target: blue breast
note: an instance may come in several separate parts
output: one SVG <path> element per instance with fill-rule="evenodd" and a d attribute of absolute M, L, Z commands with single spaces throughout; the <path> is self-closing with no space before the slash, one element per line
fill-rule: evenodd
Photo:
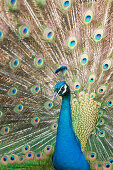
<path fill-rule="evenodd" d="M 79 139 L 75 136 L 75 134 L 73 130 L 72 123 L 71 113 L 70 98 L 70 94 L 66 95 L 68 96 L 63 96 L 62 100 L 62 104 L 60 114 L 58 125 L 57 133 L 56 142 L 55 152 L 53 158 L 53 163 L 54 167 L 58 170 L 90 170 L 90 169 L 89 165 L 84 156 L 81 150 L 81 147 Z"/>

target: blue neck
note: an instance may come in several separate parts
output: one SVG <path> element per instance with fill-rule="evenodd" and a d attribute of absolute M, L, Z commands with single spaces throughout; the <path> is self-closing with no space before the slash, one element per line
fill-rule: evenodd
<path fill-rule="evenodd" d="M 71 97 L 69 92 L 68 95 L 62 97 L 62 104 L 60 114 L 57 131 L 56 141 L 55 152 L 53 158 L 53 163 L 54 167 L 58 170 L 62 169 L 63 170 L 67 170 L 71 169 L 75 170 L 79 169 L 80 170 L 90 170 L 90 168 L 81 150 L 81 147 L 79 139 L 75 136 L 75 134 L 73 130 L 71 114 L 71 110 L 70 99 Z"/>
<path fill-rule="evenodd" d="M 81 148 L 79 139 L 75 136 L 75 134 L 73 130 L 72 122 L 71 111 L 71 107 L 70 102 L 71 96 L 69 92 L 68 95 L 62 97 L 62 105 L 61 107 L 59 119 L 57 131 L 56 143 L 56 147 L 57 151 L 59 147 L 59 149 L 61 148 L 65 145 L 65 150 L 67 150 L 68 152 L 69 146 L 68 148 L 69 144 L 70 142 L 70 146 L 71 144 L 73 148 L 73 141 L 77 144 L 79 148 Z M 64 142 L 65 139 L 65 143 Z"/>
<path fill-rule="evenodd" d="M 67 95 L 62 97 L 62 104 L 60 112 L 59 122 L 58 124 L 57 134 L 58 136 L 60 130 L 60 135 L 63 135 L 63 136 L 68 134 L 69 136 L 70 132 L 72 134 L 73 129 L 72 125 L 71 110 L 70 100 L 71 96 L 70 93 Z M 62 134 L 61 133 L 62 131 Z"/>

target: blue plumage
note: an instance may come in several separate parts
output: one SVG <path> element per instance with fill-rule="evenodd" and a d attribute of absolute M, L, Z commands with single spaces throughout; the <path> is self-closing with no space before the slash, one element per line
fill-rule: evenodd
<path fill-rule="evenodd" d="M 81 150 L 81 147 L 79 139 L 75 136 L 75 134 L 73 130 L 72 122 L 71 113 L 70 96 L 71 98 L 69 86 L 67 85 L 65 81 L 61 81 L 55 85 L 55 92 L 57 92 L 61 97 L 62 95 L 62 103 L 58 125 L 57 133 L 56 142 L 55 152 L 53 158 L 53 164 L 55 168 L 59 170 L 62 169 L 67 169 L 78 170 L 76 169 L 83 170 L 90 170 L 90 169 L 89 165 L 84 156 Z"/>

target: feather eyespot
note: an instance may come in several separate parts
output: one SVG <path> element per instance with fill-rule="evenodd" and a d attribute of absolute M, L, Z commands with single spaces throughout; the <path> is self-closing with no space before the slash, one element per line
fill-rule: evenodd
<path fill-rule="evenodd" d="M 113 158 L 109 159 L 109 161 L 112 165 L 113 162 L 113 159 L 111 159 Z"/>
<path fill-rule="evenodd" d="M 31 157 L 33 155 L 30 153 L 29 152 L 28 157 Z"/>
<path fill-rule="evenodd" d="M 112 64 L 111 61 L 112 60 L 107 59 L 105 60 L 104 61 L 102 65 L 102 70 L 105 71 L 109 70 L 110 69 Z"/>
<path fill-rule="evenodd" d="M 96 34 L 96 39 L 99 40 L 101 39 L 102 35 L 100 34 Z"/>
<path fill-rule="evenodd" d="M 37 155 L 38 159 L 41 155 L 39 152 Z"/>
<path fill-rule="evenodd" d="M 99 87 L 97 91 L 97 93 L 101 95 L 104 94 L 107 89 L 107 86 L 105 85 L 103 85 Z"/>
<path fill-rule="evenodd" d="M 101 170 L 103 168 L 103 164 L 100 162 L 96 162 L 94 165 L 95 169 L 98 170 L 96 169 L 100 170 L 99 169 Z"/>
<path fill-rule="evenodd" d="M 83 66 L 87 65 L 88 61 L 88 55 L 86 54 L 82 54 L 80 57 L 80 64 Z"/>
<path fill-rule="evenodd" d="M 96 158 L 96 153 L 92 152 L 94 153 L 89 153 L 91 152 L 87 153 L 87 159 L 91 161 L 94 161 Z"/>
<path fill-rule="evenodd" d="M 41 89 L 39 85 L 36 85 L 31 88 L 31 92 L 36 95 L 37 94 L 39 93 Z"/>
<path fill-rule="evenodd" d="M 110 164 L 105 164 L 105 168 L 110 168 Z"/>
<path fill-rule="evenodd" d="M 81 87 L 79 82 L 75 82 L 74 85 L 74 89 L 75 91 L 79 91 Z"/>
<path fill-rule="evenodd" d="M 23 161 L 23 157 L 20 157 L 20 160 Z"/>
<path fill-rule="evenodd" d="M 93 158 L 95 157 L 95 154 L 91 154 L 90 157 Z"/>
<path fill-rule="evenodd" d="M 19 59 L 15 59 L 11 60 L 9 64 L 11 69 L 14 69 L 19 67 L 20 63 Z"/>
<path fill-rule="evenodd" d="M 101 107 L 101 103 L 99 102 L 97 102 L 97 108 L 100 108 Z"/>
<path fill-rule="evenodd" d="M 49 41 L 52 41 L 54 37 L 54 31 L 50 28 L 46 28 L 43 33 L 44 38 Z"/>
<path fill-rule="evenodd" d="M 12 156 L 10 158 L 12 161 L 16 159 L 14 158 L 16 157 Z"/>
<path fill-rule="evenodd" d="M 14 109 L 15 112 L 19 113 L 23 111 L 24 107 L 22 104 L 18 104 L 20 105 L 17 105 Z"/>
<path fill-rule="evenodd" d="M 28 150 L 28 146 L 27 147 L 26 145 L 25 150 Z"/>
<path fill-rule="evenodd" d="M 102 87 L 100 90 L 99 88 L 99 92 L 103 92 L 103 91 Z"/>
<path fill-rule="evenodd" d="M 75 45 L 76 41 L 74 40 L 73 39 L 70 43 L 71 46 Z"/>
<path fill-rule="evenodd" d="M 95 98 L 96 95 L 93 91 L 90 95 L 90 98 Z"/>
<path fill-rule="evenodd" d="M 43 156 L 41 152 L 39 152 L 35 154 L 35 158 L 36 160 L 40 160 L 43 159 Z"/>
<path fill-rule="evenodd" d="M 8 134 L 10 130 L 10 129 L 7 125 L 5 128 L 4 126 L 1 130 L 1 134 L 4 135 Z"/>
<path fill-rule="evenodd" d="M 30 146 L 29 145 L 25 145 L 22 149 L 23 153 L 27 153 L 30 149 Z"/>
<path fill-rule="evenodd" d="M 7 161 L 7 157 L 3 157 L 3 161 L 7 162 L 5 161 Z"/>
<path fill-rule="evenodd" d="M 99 163 L 98 162 L 97 167 L 102 167 L 102 165 L 103 164 Z"/>
<path fill-rule="evenodd" d="M 98 90 L 100 91 L 98 92 L 103 93 L 103 89 L 102 88 Z"/>
<path fill-rule="evenodd" d="M 104 119 L 102 117 L 99 121 L 99 125 L 103 125 L 104 123 Z"/>
<path fill-rule="evenodd" d="M 102 129 L 99 133 L 99 136 L 103 138 L 104 136 L 105 138 L 105 133 Z"/>
<path fill-rule="evenodd" d="M 45 108 L 50 110 L 53 106 L 53 102 L 49 101 L 44 104 Z"/>
<path fill-rule="evenodd" d="M 23 30 L 23 34 L 26 34 L 28 30 L 26 29 L 28 28 L 24 28 Z"/>
<path fill-rule="evenodd" d="M 35 57 L 34 60 L 34 65 L 38 68 L 39 68 L 43 67 L 44 63 L 44 61 L 42 57 Z"/>
<path fill-rule="evenodd" d="M 95 82 L 96 76 L 93 74 L 92 73 L 89 77 L 89 83 L 92 84 Z"/>
<path fill-rule="evenodd" d="M 26 155 L 26 159 L 28 160 L 32 160 L 34 157 L 34 156 L 33 152 L 28 152 Z"/>
<path fill-rule="evenodd" d="M 78 101 L 77 100 L 75 97 L 72 101 L 73 105 L 74 104 Z"/>
<path fill-rule="evenodd" d="M 16 1 L 17 0 L 15 0 L 10 0 L 10 2 L 13 6 Z"/>
<path fill-rule="evenodd" d="M 1 158 L 1 163 L 5 165 L 8 163 L 8 157 L 9 156 L 5 155 Z"/>
<path fill-rule="evenodd" d="M 97 29 L 94 33 L 94 38 L 95 42 L 99 42 L 103 37 L 104 32 L 103 29 Z"/>
<path fill-rule="evenodd" d="M 31 120 L 31 124 L 34 125 L 38 125 L 40 121 L 40 118 L 36 116 Z"/>
<path fill-rule="evenodd" d="M 24 25 L 23 25 L 19 27 L 19 34 L 21 38 L 24 38 L 29 37 L 30 33 L 29 27 Z"/>
<path fill-rule="evenodd" d="M 104 69 L 106 69 L 110 66 L 108 64 L 104 64 L 103 68 L 104 66 Z"/>
<path fill-rule="evenodd" d="M 93 13 L 93 11 L 92 10 L 88 10 L 84 15 L 83 17 L 83 21 L 85 24 L 89 24 L 92 20 L 94 16 Z"/>
<path fill-rule="evenodd" d="M 4 38 L 4 34 L 2 30 L 0 30 L 0 40 L 3 40 Z"/>
<path fill-rule="evenodd" d="M 50 31 L 47 35 L 48 39 L 49 38 L 52 36 L 52 32 Z"/>
<path fill-rule="evenodd" d="M 55 123 L 50 127 L 54 130 L 58 129 L 57 128 L 57 124 Z"/>
<path fill-rule="evenodd" d="M 79 87 L 79 85 L 76 85 L 75 88 L 78 89 Z"/>
<path fill-rule="evenodd" d="M 85 17 L 85 21 L 89 22 L 91 20 L 91 16 L 89 15 L 88 15 Z"/>
<path fill-rule="evenodd" d="M 18 162 L 21 163 L 23 163 L 25 161 L 25 157 L 23 156 L 19 156 L 18 158 Z"/>
<path fill-rule="evenodd" d="M 79 97 L 83 97 L 85 94 L 84 90 L 83 92 L 82 90 L 79 94 Z"/>
<path fill-rule="evenodd" d="M 103 164 L 99 163 L 98 162 L 97 167 L 102 167 L 102 165 Z"/>
<path fill-rule="evenodd" d="M 70 2 L 69 1 L 65 1 L 64 4 L 65 7 L 69 6 Z"/>
<path fill-rule="evenodd" d="M 52 146 L 49 145 L 44 148 L 44 153 L 47 155 L 51 155 L 52 153 Z"/>
<path fill-rule="evenodd" d="M 17 156 L 13 154 L 14 155 L 10 155 L 9 157 L 9 161 L 7 161 L 11 164 L 15 164 L 17 161 Z"/>
<path fill-rule="evenodd" d="M 17 9 L 18 1 L 19 0 L 7 0 L 8 7 L 12 10 L 16 10 Z"/>
<path fill-rule="evenodd" d="M 41 157 L 41 153 L 39 153 L 35 156 L 39 159 Z"/>
<path fill-rule="evenodd" d="M 103 114 L 103 111 L 100 110 L 99 113 L 100 118 Z"/>
<path fill-rule="evenodd" d="M 113 103 L 110 101 L 108 101 L 108 105 L 111 105 Z"/>
<path fill-rule="evenodd" d="M 72 36 L 68 38 L 68 44 L 67 45 L 70 50 L 73 50 L 77 45 L 77 41 L 76 37 Z"/>
<path fill-rule="evenodd" d="M 62 6 L 63 10 L 68 10 L 71 6 L 71 0 L 62 0 Z"/>
<path fill-rule="evenodd" d="M 87 58 L 83 58 L 82 61 L 82 63 L 86 63 L 87 62 Z"/>
<path fill-rule="evenodd" d="M 13 87 L 8 91 L 8 95 L 11 96 L 13 96 L 17 94 L 17 88 Z"/>
<path fill-rule="evenodd" d="M 107 106 L 110 107 L 112 107 L 113 105 L 113 99 L 109 99 L 107 102 Z"/>

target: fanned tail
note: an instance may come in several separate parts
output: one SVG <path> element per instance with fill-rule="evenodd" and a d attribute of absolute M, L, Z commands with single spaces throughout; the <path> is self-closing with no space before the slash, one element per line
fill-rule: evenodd
<path fill-rule="evenodd" d="M 113 66 L 112 43 L 112 13 L 113 5 L 110 0 L 96 0 L 92 1 L 80 0 L 68 0 L 70 1 L 60 0 L 57 1 L 53 0 L 7 0 L 1 1 L 0 14 L 0 101 L 1 105 L 0 110 L 0 152 L 1 164 L 13 164 L 17 162 L 22 163 L 26 160 L 39 160 L 48 158 L 48 156 L 53 154 L 56 140 L 56 134 L 57 126 L 61 103 L 60 96 L 52 102 L 53 93 L 55 84 L 61 80 L 61 76 L 54 74 L 56 69 L 60 66 L 67 66 L 68 70 L 64 73 L 65 79 L 71 90 L 72 100 L 72 110 L 74 110 L 73 121 L 73 126 L 77 135 L 81 142 L 82 148 L 93 169 L 112 169 L 113 156 L 112 147 L 112 134 L 113 90 Z M 88 135 L 84 136 L 87 131 Z"/>

